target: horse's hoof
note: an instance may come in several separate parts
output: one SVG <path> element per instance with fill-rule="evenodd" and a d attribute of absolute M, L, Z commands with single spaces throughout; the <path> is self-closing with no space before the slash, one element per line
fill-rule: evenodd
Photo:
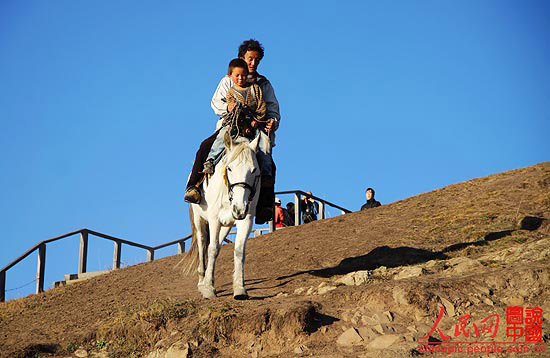
<path fill-rule="evenodd" d="M 200 293 L 202 294 L 203 298 L 208 299 L 215 298 L 216 296 L 215 291 L 207 288 L 203 286 L 199 288 Z"/>
<path fill-rule="evenodd" d="M 236 300 L 248 300 L 249 298 L 250 297 L 246 294 L 237 294 L 239 295 L 235 295 L 234 298 Z"/>

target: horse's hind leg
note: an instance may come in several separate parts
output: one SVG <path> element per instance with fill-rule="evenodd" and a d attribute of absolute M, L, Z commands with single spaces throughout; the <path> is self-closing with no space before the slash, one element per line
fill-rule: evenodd
<path fill-rule="evenodd" d="M 209 240 L 208 226 L 206 221 L 201 220 L 197 228 L 197 234 L 198 264 L 197 268 L 198 280 L 198 285 L 199 289 L 204 283 L 204 279 L 206 267 L 206 258 L 205 254 L 208 246 Z"/>
<path fill-rule="evenodd" d="M 208 224 L 209 228 L 209 236 L 211 239 L 208 246 L 208 257 L 206 265 L 206 269 L 202 287 L 199 287 L 199 290 L 202 294 L 204 298 L 211 298 L 215 297 L 214 282 L 214 278 L 215 262 L 219 252 L 219 243 L 217 239 L 219 236 L 221 225 L 217 220 L 210 220 Z"/>
<path fill-rule="evenodd" d="M 233 295 L 235 299 L 240 300 L 248 299 L 248 295 L 244 286 L 244 267 L 246 251 L 246 244 L 252 225 L 252 216 L 248 215 L 245 219 L 236 222 L 237 226 L 237 232 L 234 249 L 234 262 L 233 285 Z"/>

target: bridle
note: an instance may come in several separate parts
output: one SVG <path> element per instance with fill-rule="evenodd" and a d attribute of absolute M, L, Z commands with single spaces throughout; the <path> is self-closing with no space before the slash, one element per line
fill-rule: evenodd
<path fill-rule="evenodd" d="M 251 185 L 245 182 L 230 183 L 227 173 L 225 176 L 226 178 L 226 183 L 228 187 L 229 201 L 232 202 L 233 196 L 233 188 L 237 186 L 243 187 L 243 189 L 249 189 L 250 191 L 249 198 L 248 196 L 248 201 L 252 201 L 256 192 L 256 186 L 257 188 L 258 179 L 260 178 L 260 174 L 255 177 L 253 185 Z"/>

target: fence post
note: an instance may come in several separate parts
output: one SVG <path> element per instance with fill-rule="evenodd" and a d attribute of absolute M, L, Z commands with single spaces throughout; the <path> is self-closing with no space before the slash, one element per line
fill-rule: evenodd
<path fill-rule="evenodd" d="M 36 293 L 39 293 L 44 291 L 44 276 L 45 272 L 46 252 L 46 244 L 42 243 L 39 247 L 38 257 L 37 274 Z"/>
<path fill-rule="evenodd" d="M 5 293 L 6 275 L 6 271 L 0 271 L 0 302 L 5 302 Z"/>
<path fill-rule="evenodd" d="M 322 201 L 320 201 L 319 210 L 319 214 L 320 218 L 318 219 L 322 220 L 325 219 L 325 203 Z"/>
<path fill-rule="evenodd" d="M 79 263 L 78 272 L 79 274 L 87 272 L 87 263 L 88 241 L 88 231 L 83 229 L 80 233 L 80 250 Z"/>
<path fill-rule="evenodd" d="M 295 226 L 301 225 L 300 224 L 301 215 L 300 210 L 300 197 L 298 193 L 295 193 L 294 204 L 295 204 L 294 211 L 294 216 Z"/>
<path fill-rule="evenodd" d="M 114 247 L 113 266 L 113 270 L 118 269 L 120 269 L 121 253 L 121 249 L 122 243 L 119 241 L 115 241 L 114 243 Z"/>
<path fill-rule="evenodd" d="M 147 262 L 150 262 L 154 260 L 154 249 L 148 249 L 147 252 Z"/>
<path fill-rule="evenodd" d="M 182 241 L 178 242 L 178 254 L 181 254 L 185 252 L 185 241 Z"/>

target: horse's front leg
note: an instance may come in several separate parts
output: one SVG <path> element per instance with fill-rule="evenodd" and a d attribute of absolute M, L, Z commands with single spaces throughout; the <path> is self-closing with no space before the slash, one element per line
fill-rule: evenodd
<path fill-rule="evenodd" d="M 209 229 L 210 241 L 208 247 L 208 256 L 205 274 L 203 284 L 199 289 L 202 294 L 204 298 L 211 298 L 215 297 L 214 278 L 215 262 L 219 252 L 219 247 L 220 247 L 218 239 L 221 227 L 219 221 L 210 219 L 209 222 Z"/>
<path fill-rule="evenodd" d="M 237 232 L 234 249 L 234 262 L 233 285 L 233 295 L 235 299 L 240 300 L 248 299 L 248 295 L 244 286 L 244 267 L 246 251 L 246 243 L 252 227 L 252 221 L 253 217 L 251 215 L 247 215 L 245 219 L 236 222 Z"/>

